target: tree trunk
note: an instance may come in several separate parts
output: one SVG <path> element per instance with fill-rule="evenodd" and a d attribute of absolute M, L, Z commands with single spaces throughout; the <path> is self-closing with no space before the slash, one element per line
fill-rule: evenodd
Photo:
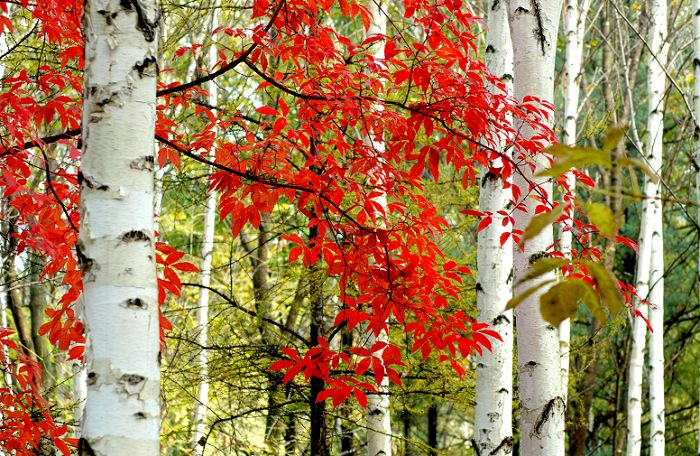
<path fill-rule="evenodd" d="M 431 404 L 427 411 L 427 439 L 428 447 L 434 450 L 429 452 L 432 455 L 437 455 L 438 443 L 438 408 L 436 404 Z"/>
<path fill-rule="evenodd" d="M 81 187 L 81 225 L 78 254 L 83 275 L 88 390 L 79 449 L 79 455 L 159 455 L 160 393 L 159 313 L 154 244 L 153 215 L 154 128 L 155 124 L 158 10 L 155 0 L 113 2 L 90 0 L 85 3 L 85 64 L 84 103 L 80 183 Z"/>
<path fill-rule="evenodd" d="M 541 289 L 523 301 L 516 309 L 520 410 L 520 452 L 526 455 L 560 455 L 564 453 L 564 418 L 566 405 L 562 396 L 561 368 L 559 338 L 559 331 L 542 319 L 539 307 L 540 296 L 547 290 Z M 514 52 L 514 95 L 518 99 L 528 96 L 534 96 L 551 103 L 553 99 L 553 82 L 557 32 L 561 3 L 555 0 L 515 0 L 509 3 L 509 20 Z M 516 281 L 526 273 L 529 264 L 544 254 L 553 241 L 553 229 L 549 227 L 527 242 L 522 250 L 518 246 L 514 250 L 514 268 Z M 551 199 L 552 191 L 551 179 L 534 176 L 549 165 L 548 159 L 539 153 L 536 159 L 537 169 L 533 170 L 528 166 L 521 166 L 514 183 L 520 188 L 522 195 L 528 195 L 531 183 L 536 183 Z M 515 211 L 515 229 L 524 229 L 535 214 L 535 207 L 541 203 L 532 198 L 527 198 L 525 202 L 527 212 Z M 529 288 L 540 284 L 552 276 L 546 276 L 528 282 L 525 287 Z M 529 128 L 523 128 L 520 133 L 526 138 L 534 134 Z M 523 285 L 516 287 L 515 295 L 525 292 Z"/>
<path fill-rule="evenodd" d="M 648 299 L 659 309 L 649 308 L 643 303 L 638 305 L 638 309 L 645 317 L 648 313 L 653 332 L 650 336 L 650 383 L 651 455 L 662 455 L 664 446 L 663 325 L 663 248 L 661 186 L 645 176 L 643 208 L 640 232 L 637 272 L 637 291 L 640 299 Z M 668 54 L 668 46 L 665 42 L 667 23 L 667 6 L 665 0 L 653 0 L 651 4 L 649 45 L 651 54 L 649 58 L 647 78 L 648 98 L 647 140 L 645 154 L 647 163 L 659 176 L 663 163 L 663 109 L 665 86 L 665 76 L 663 70 Z M 642 438 L 641 433 L 641 390 L 645 340 L 647 332 L 645 322 L 640 318 L 635 318 L 629 377 L 627 455 L 638 456 L 641 451 Z"/>
<path fill-rule="evenodd" d="M 310 380 L 310 394 L 309 398 L 310 414 L 310 450 L 312 455 L 325 456 L 330 456 L 327 439 L 325 401 L 317 402 L 316 398 L 324 388 L 325 384 L 323 380 L 313 376 Z M 324 273 L 318 265 L 311 269 L 311 276 L 309 284 L 310 288 L 309 294 L 311 307 L 310 338 L 312 346 L 316 346 L 318 338 L 323 334 L 324 309 L 323 302 L 323 285 Z M 309 235 L 312 246 L 318 236 L 318 227 L 311 227 Z"/>
<path fill-rule="evenodd" d="M 583 40 L 585 29 L 585 22 L 591 0 L 584 0 L 579 10 L 579 0 L 568 0 L 566 4 L 564 21 L 565 27 L 565 60 L 564 69 L 565 73 L 564 84 L 564 116 L 563 143 L 570 146 L 575 146 L 577 139 L 577 121 L 580 87 Z M 562 385 L 562 394 L 565 404 L 568 397 L 569 369 L 570 359 L 570 320 L 566 319 L 560 326 L 561 373 Z M 571 258 L 572 240 L 572 230 L 562 230 L 560 238 L 560 249 L 567 258 Z M 565 184 L 568 191 L 563 204 L 571 203 L 576 195 L 576 180 L 572 172 L 567 172 L 565 176 Z M 573 206 L 569 213 L 573 223 Z"/>
<path fill-rule="evenodd" d="M 197 343 L 199 347 L 197 362 L 199 369 L 199 381 L 193 419 L 194 427 L 193 442 L 194 454 L 202 454 L 205 445 L 206 417 L 208 406 L 209 385 L 208 372 L 208 351 L 204 348 L 208 343 L 209 305 L 209 289 L 211 281 L 211 275 L 216 218 L 217 192 L 212 189 L 207 192 L 203 227 L 201 253 L 202 259 L 200 270 L 200 288 L 197 309 Z M 208 102 L 211 106 L 216 106 L 218 102 L 217 84 L 213 81 L 209 81 L 208 88 L 209 95 Z M 214 67 L 218 61 L 217 48 L 213 43 L 209 48 L 208 63 L 210 68 Z M 217 1 L 214 1 L 212 6 L 212 30 L 218 26 L 218 12 Z M 215 155 L 213 149 L 209 155 L 212 160 Z"/>
<path fill-rule="evenodd" d="M 36 355 L 42 366 L 42 381 L 44 390 L 50 390 L 56 379 L 56 371 L 54 363 L 50 360 L 50 350 L 47 338 L 39 335 L 39 329 L 44 323 L 45 310 L 47 306 L 48 292 L 46 285 L 41 282 L 42 262 L 40 256 L 34 255 L 29 258 L 30 264 L 30 299 L 31 333 L 35 349 Z"/>
<path fill-rule="evenodd" d="M 663 206 L 661 185 L 654 185 L 654 198 L 651 202 L 652 210 L 651 221 L 653 228 L 651 235 L 651 267 L 649 281 L 649 301 L 655 306 L 649 307 L 649 321 L 653 329 L 649 334 L 649 382 L 650 432 L 650 456 L 664 456 L 665 433 L 664 379 L 665 370 L 664 361 L 664 264 L 663 227 Z M 666 64 L 668 54 L 667 31 L 667 0 L 652 0 L 650 12 L 650 36 L 649 41 L 651 53 L 648 70 L 648 83 L 649 105 L 647 160 L 660 177 L 663 164 L 663 141 L 664 99 L 666 80 L 663 68 Z"/>
<path fill-rule="evenodd" d="M 698 203 L 696 220 L 700 223 L 700 0 L 693 0 L 692 5 L 693 46 L 693 67 L 694 71 L 693 102 L 695 126 L 694 133 L 694 157 L 696 176 L 695 187 L 696 185 L 696 202 Z M 699 397 L 698 428 L 698 449 L 697 454 L 700 455 L 700 395 Z M 697 280 L 700 280 L 700 252 L 699 250 L 698 265 L 698 276 Z"/>
<path fill-rule="evenodd" d="M 23 298 L 20 292 L 20 286 L 15 265 L 15 257 L 17 250 L 17 240 L 14 236 L 15 230 L 16 215 L 9 215 L 8 222 L 7 242 L 8 246 L 4 260 L 5 284 L 7 292 L 7 300 L 23 353 L 28 357 L 34 360 L 37 360 L 30 322 L 23 309 Z M 14 212 L 14 208 L 9 210 Z"/>
<path fill-rule="evenodd" d="M 512 451 L 513 440 L 512 419 L 513 381 L 512 377 L 513 341 L 512 311 L 504 309 L 512 294 L 512 276 L 513 270 L 512 257 L 513 245 L 511 237 L 501 246 L 500 235 L 504 230 L 500 221 L 504 218 L 496 213 L 508 209 L 511 192 L 504 189 L 505 183 L 499 173 L 492 173 L 490 169 L 484 169 L 480 188 L 479 205 L 480 211 L 493 213 L 494 222 L 478 233 L 477 260 L 477 298 L 478 320 L 489 323 L 503 340 L 493 344 L 492 350 L 485 350 L 476 360 L 476 398 L 473 439 L 472 444 L 477 454 L 505 455 Z M 489 7 L 486 55 L 486 62 L 490 71 L 511 87 L 513 67 L 512 47 L 508 23 L 507 4 L 499 0 L 494 0 Z M 497 169 L 503 167 L 502 158 L 496 158 L 491 163 L 492 168 Z M 504 141 L 496 146 L 501 151 L 508 141 Z"/>

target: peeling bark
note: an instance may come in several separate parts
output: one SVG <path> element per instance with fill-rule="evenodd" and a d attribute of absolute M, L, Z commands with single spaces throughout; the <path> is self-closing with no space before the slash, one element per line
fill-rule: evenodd
<path fill-rule="evenodd" d="M 156 2 L 152 0 L 128 1 L 88 0 L 84 10 L 85 61 L 84 102 L 81 165 L 81 229 L 79 237 L 79 257 L 83 274 L 86 345 L 87 397 L 79 451 L 79 455 L 158 455 L 160 418 L 159 319 L 153 229 L 153 169 L 146 164 L 152 161 L 154 149 L 156 66 L 147 62 L 155 62 L 158 15 Z M 146 166 L 132 166 L 136 161 Z"/>
<path fill-rule="evenodd" d="M 546 288 L 541 287 L 538 291 L 523 301 L 516 309 L 520 410 L 520 451 L 526 455 L 564 455 L 564 424 L 565 406 L 562 393 L 559 331 L 544 321 L 540 315 L 539 301 Z M 509 20 L 514 54 L 514 95 L 518 100 L 531 95 L 552 103 L 553 97 L 553 88 L 555 47 L 561 3 L 555 0 L 512 0 L 509 5 Z M 536 183 L 551 199 L 552 191 L 552 181 L 535 175 L 549 165 L 547 158 L 540 154 L 536 159 L 536 169 L 532 170 L 529 166 L 522 166 L 513 181 L 525 196 L 526 212 L 515 211 L 515 229 L 524 229 L 533 217 L 535 208 L 540 202 L 527 197 L 531 182 Z M 516 281 L 525 274 L 531 261 L 542 256 L 553 241 L 553 230 L 548 228 L 526 243 L 523 250 L 518 247 L 514 248 L 514 273 Z M 547 275 L 516 287 L 516 295 L 551 278 Z M 523 126 L 521 133 L 526 138 L 534 134 L 529 128 Z"/>

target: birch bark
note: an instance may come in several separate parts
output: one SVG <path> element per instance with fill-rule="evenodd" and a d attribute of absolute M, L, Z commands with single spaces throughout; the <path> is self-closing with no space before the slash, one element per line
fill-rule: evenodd
<path fill-rule="evenodd" d="M 88 390 L 79 449 L 79 455 L 140 455 L 159 455 L 159 427 L 160 419 L 159 320 L 153 225 L 153 187 L 157 33 L 159 17 L 156 0 L 133 0 L 127 1 L 87 0 L 84 12 L 85 62 L 84 103 L 80 183 L 81 187 L 81 227 L 78 245 L 83 276 Z"/>
<path fill-rule="evenodd" d="M 208 353 L 204 347 L 208 345 L 209 304 L 209 289 L 211 281 L 211 274 L 216 211 L 217 193 L 214 189 L 207 191 L 201 252 L 202 260 L 200 267 L 200 293 L 198 298 L 197 315 L 197 343 L 200 350 L 197 357 L 197 362 L 199 369 L 199 382 L 197 394 L 197 400 L 194 412 L 194 434 L 193 438 L 195 454 L 202 454 L 204 446 L 203 439 L 205 435 L 206 416 L 208 408 L 209 385 L 208 374 Z M 208 102 L 211 106 L 217 106 L 218 100 L 217 86 L 215 81 L 210 81 L 208 88 L 209 95 Z M 213 43 L 209 50 L 208 60 L 209 67 L 213 68 L 218 60 L 216 47 Z M 212 31 L 218 27 L 218 2 L 214 1 L 212 7 Z M 213 160 L 215 153 L 211 151 L 209 160 Z"/>
<path fill-rule="evenodd" d="M 663 322 L 663 249 L 661 188 L 659 184 L 645 177 L 644 187 L 643 210 L 640 222 L 639 254 L 637 265 L 636 286 L 638 295 L 642 298 L 647 298 L 657 307 L 648 309 L 646 304 L 638 303 L 638 309 L 644 317 L 648 314 L 650 323 L 655 330 L 650 335 L 650 373 L 649 378 L 651 455 L 663 455 L 664 437 Z M 650 14 L 650 53 L 647 77 L 648 101 L 647 138 L 645 156 L 647 164 L 660 175 L 663 162 L 663 102 L 665 87 L 665 75 L 663 69 L 667 59 L 668 47 L 666 43 L 667 25 L 667 6 L 665 0 L 652 0 Z M 627 456 L 637 456 L 641 453 L 642 384 L 646 327 L 645 322 L 640 318 L 634 318 L 633 335 L 628 384 L 628 417 Z"/>
<path fill-rule="evenodd" d="M 568 0 L 566 4 L 564 21 L 565 31 L 565 58 L 564 117 L 563 144 L 571 146 L 575 146 L 577 139 L 577 121 L 580 87 L 583 38 L 585 31 L 585 21 L 590 5 L 590 0 L 583 0 L 579 10 L 579 0 Z M 570 320 L 566 319 L 559 327 L 560 337 L 562 392 L 565 404 L 568 396 L 569 365 L 570 359 Z M 572 231 L 566 230 L 561 232 L 560 239 L 560 248 L 567 258 L 571 258 L 572 240 Z M 564 175 L 567 188 L 569 193 L 563 202 L 566 204 L 572 201 L 576 193 L 575 187 L 576 183 L 573 173 L 569 172 Z M 574 216 L 572 208 L 569 213 L 573 221 Z"/>
<path fill-rule="evenodd" d="M 494 221 L 477 235 L 477 300 L 478 320 L 489 323 L 500 335 L 504 341 L 494 344 L 492 350 L 484 352 L 476 361 L 476 397 L 473 445 L 477 450 L 477 454 L 502 455 L 511 453 L 513 449 L 512 410 L 513 311 L 505 310 L 506 304 L 512 295 L 513 245 L 511 237 L 501 246 L 499 237 L 502 231 L 501 216 L 496 212 L 508 209 L 510 192 L 504 189 L 504 183 L 500 174 L 495 174 L 486 169 L 481 181 L 479 203 L 480 211 L 494 213 Z M 489 7 L 486 55 L 486 62 L 490 71 L 501 78 L 510 90 L 513 70 L 513 59 L 508 20 L 507 4 L 499 0 L 493 0 Z M 501 158 L 496 158 L 492 164 L 494 168 L 502 167 Z M 498 149 L 504 149 L 508 138 L 504 138 Z"/>
<path fill-rule="evenodd" d="M 564 455 L 564 418 L 566 406 L 562 394 L 559 331 L 542 319 L 539 307 L 540 296 L 546 289 L 540 289 L 516 307 L 520 411 L 520 452 L 527 455 Z M 555 0 L 511 0 L 509 4 L 509 20 L 514 54 L 514 95 L 519 100 L 526 96 L 534 96 L 551 103 L 553 99 L 554 60 L 561 3 Z M 533 217 L 535 208 L 540 202 L 533 197 L 534 193 L 542 193 L 551 203 L 552 187 L 551 179 L 535 177 L 538 172 L 548 166 L 547 158 L 538 153 L 534 172 L 529 166 L 521 166 L 514 180 L 525 200 L 526 212 L 516 211 L 515 229 L 524 229 Z M 553 241 L 553 231 L 550 226 L 525 244 L 524 249 L 514 247 L 514 273 L 516 282 L 527 270 L 530 263 L 545 253 Z M 544 276 L 537 280 L 527 282 L 526 287 L 536 286 L 551 277 Z M 519 130 L 524 137 L 532 136 L 533 132 L 526 127 Z M 529 192 L 531 183 L 540 187 L 537 192 Z M 516 286 L 515 295 L 526 291 L 522 286 Z"/>
<path fill-rule="evenodd" d="M 654 198 L 651 202 L 653 230 L 651 238 L 651 254 L 650 287 L 649 300 L 655 305 L 649 308 L 649 320 L 653 330 L 649 335 L 649 396 L 650 418 L 650 456 L 663 456 L 665 444 L 664 367 L 664 257 L 663 234 L 663 206 L 661 186 L 656 184 Z M 667 0 L 652 0 L 650 14 L 651 25 L 649 42 L 653 55 L 649 62 L 648 75 L 649 109 L 648 132 L 648 162 L 660 177 L 663 164 L 663 143 L 664 97 L 666 80 L 663 68 L 666 64 L 668 55 L 667 32 Z"/>
<path fill-rule="evenodd" d="M 386 375 L 378 387 L 377 394 L 367 394 L 367 456 L 391 456 L 392 452 L 391 441 L 391 424 L 390 411 L 389 380 Z M 373 19 L 366 33 L 367 38 L 374 35 L 385 35 L 387 26 L 386 13 L 382 8 L 383 3 L 379 1 L 370 1 L 368 5 L 369 11 Z M 368 348 L 378 342 L 389 343 L 388 328 L 376 335 L 371 329 L 368 335 Z M 381 62 L 384 58 L 384 40 L 377 42 L 376 48 L 373 54 L 374 59 Z M 385 149 L 383 140 L 376 141 L 368 138 L 377 155 L 381 158 Z M 387 202 L 384 194 L 378 198 L 380 204 L 386 208 Z M 381 110 L 382 106 L 377 104 L 376 109 Z M 381 356 L 382 351 L 378 351 L 376 356 Z"/>

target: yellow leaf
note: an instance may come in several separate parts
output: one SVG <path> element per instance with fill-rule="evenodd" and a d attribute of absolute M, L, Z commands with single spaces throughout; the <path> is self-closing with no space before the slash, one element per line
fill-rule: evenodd
<path fill-rule="evenodd" d="M 597 283 L 600 295 L 608 310 L 612 314 L 618 312 L 623 305 L 623 301 L 617 285 L 617 281 L 613 274 L 600 264 L 589 261 L 584 261 L 583 263 L 588 269 L 589 273 Z"/>
<path fill-rule="evenodd" d="M 525 291 L 517 294 L 512 298 L 508 302 L 506 306 L 506 311 L 514 308 L 543 287 L 551 283 L 557 282 L 553 279 L 540 283 L 540 284 Z"/>
<path fill-rule="evenodd" d="M 563 205 L 560 204 L 549 212 L 540 214 L 533 217 L 524 231 L 521 242 L 523 242 L 536 236 L 545 228 L 553 223 L 560 215 L 563 209 Z"/>
<path fill-rule="evenodd" d="M 614 126 L 609 128 L 606 134 L 603 144 L 603 151 L 609 152 L 616 148 L 619 143 L 624 137 L 626 130 L 626 128 L 622 126 Z"/>
<path fill-rule="evenodd" d="M 531 265 L 525 275 L 519 278 L 518 284 L 527 281 L 528 281 L 552 271 L 556 270 L 570 263 L 569 260 L 558 258 L 540 258 Z"/>
<path fill-rule="evenodd" d="M 585 209 L 591 222 L 599 228 L 601 234 L 608 236 L 614 236 L 617 232 L 617 223 L 615 215 L 610 208 L 603 204 L 597 203 L 589 203 L 585 205 Z"/>
<path fill-rule="evenodd" d="M 544 320 L 557 327 L 565 320 L 574 315 L 578 308 L 578 302 L 581 297 L 581 293 L 582 289 L 576 281 L 570 280 L 565 280 L 555 285 L 542 295 L 540 301 L 540 310 Z"/>
<path fill-rule="evenodd" d="M 623 158 L 618 159 L 619 166 L 630 166 L 639 168 L 652 182 L 656 184 L 659 182 L 659 178 L 658 174 L 650 167 L 648 165 L 637 159 L 631 158 Z"/>

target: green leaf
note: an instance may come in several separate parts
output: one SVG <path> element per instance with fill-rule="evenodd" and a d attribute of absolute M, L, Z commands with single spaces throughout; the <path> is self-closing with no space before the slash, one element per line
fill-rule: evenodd
<path fill-rule="evenodd" d="M 653 183 L 658 184 L 659 180 L 659 175 L 650 167 L 648 165 L 637 159 L 631 158 L 623 158 L 618 159 L 618 164 L 621 166 L 625 166 L 636 167 L 640 169 Z"/>
<path fill-rule="evenodd" d="M 553 279 L 541 283 L 536 286 L 529 289 L 523 292 L 517 294 L 512 298 L 508 302 L 506 306 L 506 311 L 514 308 L 520 304 L 526 299 L 531 296 L 538 291 L 543 287 L 551 283 L 557 282 Z"/>
<path fill-rule="evenodd" d="M 585 209 L 591 222 L 599 228 L 601 234 L 608 236 L 614 236 L 617 232 L 617 223 L 615 215 L 611 209 L 605 205 L 600 203 L 586 203 Z"/>
<path fill-rule="evenodd" d="M 560 215 L 563 209 L 564 204 L 560 204 L 549 212 L 540 214 L 533 217 L 529 224 L 524 231 L 522 241 L 523 242 L 536 236 L 545 228 L 553 223 Z"/>
<path fill-rule="evenodd" d="M 620 126 L 614 126 L 609 128 L 606 134 L 603 144 L 603 151 L 609 152 L 616 148 L 617 146 L 624 137 L 627 128 Z"/>
<path fill-rule="evenodd" d="M 547 273 L 558 269 L 570 263 L 569 260 L 558 258 L 546 258 L 540 258 L 531 265 L 525 275 L 518 279 L 518 283 L 522 283 L 526 281 L 531 280 Z"/>
<path fill-rule="evenodd" d="M 578 281 L 570 280 L 564 280 L 555 285 L 542 295 L 540 299 L 540 309 L 543 319 L 557 328 L 564 320 L 569 318 L 576 313 L 583 288 L 579 286 Z"/>
<path fill-rule="evenodd" d="M 617 281 L 613 274 L 600 264 L 589 261 L 584 261 L 583 263 L 588 269 L 589 273 L 597 283 L 600 295 L 608 310 L 612 315 L 621 309 L 623 305 L 623 301 L 617 285 Z"/>
<path fill-rule="evenodd" d="M 609 153 L 599 149 L 587 147 L 571 147 L 558 144 L 547 148 L 546 152 L 559 159 L 552 166 L 539 173 L 538 176 L 558 176 L 567 172 L 573 168 L 583 167 L 589 165 L 597 165 L 609 168 L 611 164 Z"/>

